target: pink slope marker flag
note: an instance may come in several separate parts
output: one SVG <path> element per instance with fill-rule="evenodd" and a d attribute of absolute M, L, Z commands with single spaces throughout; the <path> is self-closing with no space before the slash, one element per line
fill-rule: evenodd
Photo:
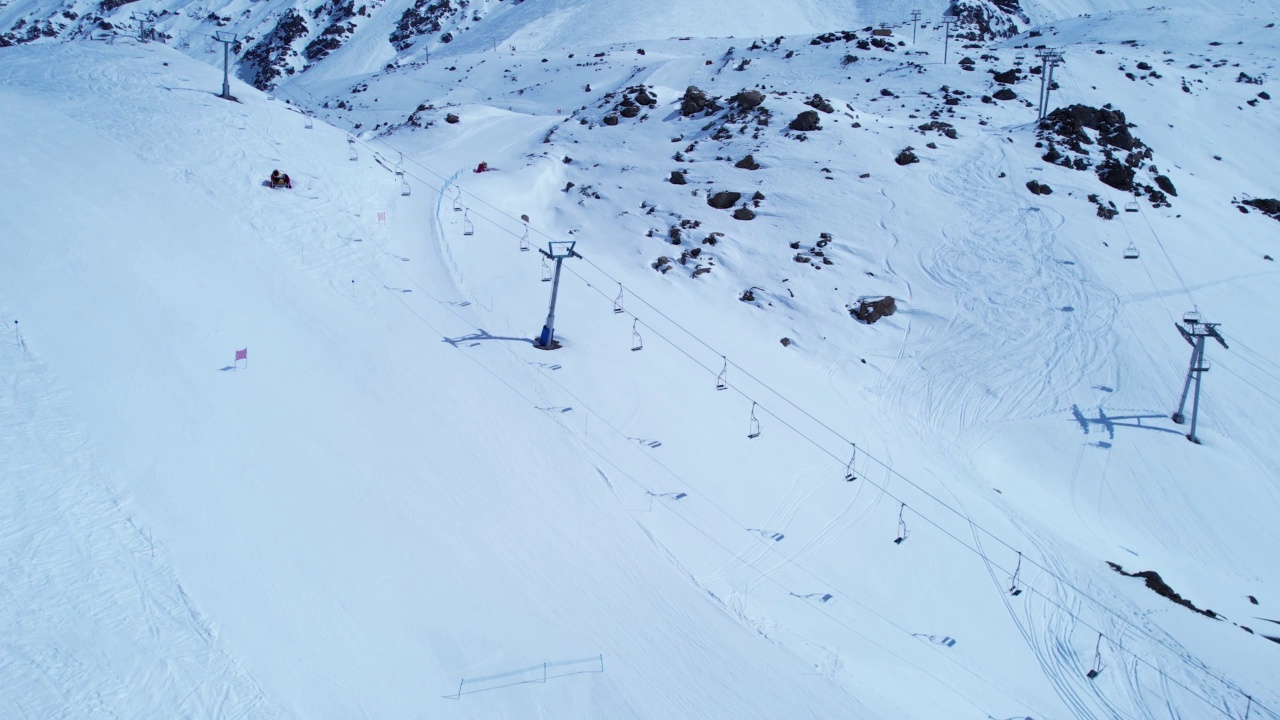
<path fill-rule="evenodd" d="M 244 360 L 246 363 L 246 369 L 247 367 L 247 348 L 243 349 L 235 351 L 235 359 L 232 366 L 235 366 L 240 360 Z"/>

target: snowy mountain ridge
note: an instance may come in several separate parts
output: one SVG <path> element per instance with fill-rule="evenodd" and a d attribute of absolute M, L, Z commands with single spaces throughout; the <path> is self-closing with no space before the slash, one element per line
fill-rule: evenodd
<path fill-rule="evenodd" d="M 16 328 L 3 360 L 6 585 L 13 596 L 0 620 L 20 638 L 2 653 L 4 714 L 453 717 L 1275 717 L 1275 518 L 1280 368 L 1273 339 L 1276 166 L 1269 82 L 1279 51 L 1270 19 L 1186 5 L 1043 19 L 1049 4 L 1021 8 L 1034 24 L 1012 37 L 977 43 L 951 38 L 945 66 L 940 27 L 834 30 L 728 38 L 712 5 L 681 34 L 642 38 L 620 4 L 496 5 L 448 44 L 424 37 L 388 56 L 389 5 L 309 69 L 272 78 L 272 96 L 233 81 L 237 104 L 213 97 L 222 79 L 216 56 L 155 42 L 34 42 L 0 50 L 0 98 L 23 111 L 0 122 L 0 142 L 22 171 L 4 179 L 16 241 L 0 245 L 0 314 Z M 1193 306 L 1221 327 L 1230 350 L 1211 344 L 1196 446 L 1170 418 L 1191 351 L 1174 327 Z M 578 241 L 561 279 L 555 353 L 531 347 L 546 310 L 549 270 L 535 248 L 551 239 Z M 1050 126 L 1034 124 L 1038 43 L 1063 49 Z M 815 2 L 776 10 L 799 29 L 840 7 Z M 294 176 L 292 193 L 260 186 L 272 167 Z M 582 22 L 604 7 L 617 27 Z M 561 48 L 576 25 L 587 42 Z"/>

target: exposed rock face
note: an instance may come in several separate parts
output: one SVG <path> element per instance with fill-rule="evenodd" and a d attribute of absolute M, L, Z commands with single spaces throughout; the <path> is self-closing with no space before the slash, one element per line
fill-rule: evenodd
<path fill-rule="evenodd" d="M 265 36 L 245 53 L 240 64 L 239 74 L 259 90 L 268 90 L 276 84 L 275 80 L 283 75 L 291 75 L 297 70 L 292 66 L 299 54 L 292 46 L 295 41 L 307 35 L 308 27 L 305 18 L 293 7 L 284 12 L 274 29 Z"/>
<path fill-rule="evenodd" d="M 1255 208 L 1267 215 L 1280 221 L 1280 200 L 1260 198 L 1250 198 L 1242 201 L 1242 204 L 1250 206 Z"/>
<path fill-rule="evenodd" d="M 1093 140 L 1082 130 L 1086 128 L 1095 131 L 1099 144 L 1128 151 L 1145 146 L 1131 134 L 1124 113 L 1107 105 L 1100 109 L 1093 108 L 1085 105 L 1076 104 L 1052 111 L 1041 123 L 1040 129 L 1061 136 L 1080 153 L 1079 145 L 1093 144 Z"/>
<path fill-rule="evenodd" d="M 1134 169 L 1114 159 L 1109 159 L 1097 167 L 1097 174 L 1100 180 L 1109 186 L 1122 191 L 1128 192 L 1133 190 L 1135 173 Z"/>
<path fill-rule="evenodd" d="M 805 132 L 819 130 L 821 129 L 818 112 L 811 110 L 800 113 L 788 126 L 793 130 Z"/>
<path fill-rule="evenodd" d="M 1029 24 L 1030 20 L 1021 10 L 1018 0 L 953 0 L 946 13 L 958 18 L 955 37 L 973 42 L 981 42 L 995 39 L 1013 37 L 1020 32 L 1017 23 Z"/>
<path fill-rule="evenodd" d="M 439 32 L 442 28 L 442 20 L 460 11 L 460 5 L 466 5 L 465 1 L 456 5 L 450 0 L 417 0 L 414 4 L 404 11 L 389 39 L 396 51 L 403 51 L 409 48 L 418 37 L 424 34 Z M 447 43 L 452 37 L 447 40 L 441 39 Z"/>
<path fill-rule="evenodd" d="M 742 197 L 741 193 L 729 191 L 720 191 L 708 196 L 707 200 L 707 204 L 713 208 L 722 210 L 734 207 Z"/>
<path fill-rule="evenodd" d="M 880 298 L 864 299 L 859 301 L 858 305 L 849 309 L 850 314 L 857 319 L 868 324 L 872 324 L 882 317 L 890 316 L 896 312 L 896 301 L 891 295 Z"/>

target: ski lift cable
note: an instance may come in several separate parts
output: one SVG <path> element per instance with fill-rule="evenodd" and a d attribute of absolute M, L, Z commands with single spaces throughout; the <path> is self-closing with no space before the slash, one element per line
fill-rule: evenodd
<path fill-rule="evenodd" d="M 1183 654 L 1121 613 L 1035 560 L 1022 555 L 1027 564 L 1035 567 L 1044 575 L 1075 594 L 1089 601 L 1146 639 L 1188 664 Z M 1020 552 L 1007 542 L 880 460 L 864 451 L 865 456 L 933 501 L 966 521 L 973 530 L 981 532 L 1013 552 Z M 828 456 L 840 460 L 830 450 L 752 397 L 735 384 L 728 387 L 748 401 L 757 402 L 757 408 Z M 917 509 L 916 516 L 928 525 L 975 554 L 1000 572 L 1011 573 L 1010 569 L 991 559 L 984 550 L 974 547 Z M 695 357 L 656 328 L 628 310 L 627 314 L 634 318 L 650 332 L 709 373 L 717 373 L 716 369 Z M 1138 653 L 1121 647 L 1138 661 L 1180 687 L 1221 711 L 1219 706 Z M 1100 632 L 1057 598 L 1033 586 L 1026 585 L 1023 592 L 1035 594 L 1047 603 L 1070 615 L 1082 626 Z M 728 360 L 728 365 L 742 372 L 814 422 L 838 436 L 834 430 L 783 395 L 770 387 L 733 362 Z M 1237 694 L 1246 694 L 1238 686 L 1198 665 L 1191 665 L 1198 671 L 1208 675 Z M 631 295 L 707 347 L 705 342 L 654 308 L 633 290 Z M 905 505 L 905 500 L 891 492 L 884 484 L 869 480 L 886 497 Z M 572 268 L 566 266 L 567 271 L 608 300 L 607 295 L 593 285 Z"/>
<path fill-rule="evenodd" d="M 839 588 L 802 565 L 799 560 L 781 551 L 775 542 L 761 544 L 767 552 L 778 556 L 780 561 L 836 594 L 843 600 L 850 602 L 905 636 L 917 641 L 924 642 L 907 628 Z M 832 614 L 821 604 L 809 604 L 810 609 L 820 613 L 833 623 L 863 639 L 909 666 L 927 675 L 973 705 L 956 687 L 892 649 L 869 637 L 859 628 Z M 656 465 L 744 531 L 748 527 L 712 499 L 699 488 L 651 453 L 642 453 L 641 457 Z M 575 401 L 575 406 L 583 408 L 619 437 L 627 439 L 627 434 L 598 413 L 556 378 L 544 370 L 541 375 Z M 732 558 L 741 554 L 724 541 L 709 534 L 705 527 L 691 520 L 676 507 L 668 505 L 665 509 Z M 1015 700 L 1004 688 L 975 672 L 973 668 L 953 656 L 943 656 L 945 660 L 982 683 L 1010 699 Z M 762 582 L 769 582 L 790 594 L 796 590 L 784 583 L 776 572 L 762 570 L 756 562 L 743 559 L 742 564 L 756 572 Z M 583 445 L 586 449 L 614 468 L 620 475 L 641 489 L 651 493 L 653 491 L 594 447 Z M 1048 716 L 1041 711 L 1037 715 Z M 564 423 L 556 417 L 555 422 Z"/>
<path fill-rule="evenodd" d="M 1146 213 L 1141 207 L 1141 203 L 1137 203 L 1137 210 L 1157 244 L 1178 281 L 1183 291 L 1187 296 L 1193 307 L 1197 305 L 1194 295 L 1181 275 Z M 1072 93 L 1079 103 L 1084 98 L 1075 80 L 1072 73 L 1069 69 L 1064 69 L 1063 76 L 1072 85 Z M 1132 245 L 1133 239 L 1123 221 L 1121 223 Z M 1104 189 L 1110 203 L 1110 194 L 1108 190 Z M 1109 187 L 1103 182 L 1104 188 Z"/>
<path fill-rule="evenodd" d="M 1187 662 L 1176 650 L 1163 641 L 1150 635 L 1147 631 L 1104 603 L 1035 561 L 1027 557 L 1028 563 L 1037 567 L 1045 575 L 1052 578 L 1081 597 L 1087 599 L 1133 629 L 1139 634 L 1159 645 L 1185 663 Z M 738 370 L 819 426 L 843 440 L 843 436 L 767 384 L 763 382 L 735 363 L 730 363 Z M 873 462 L 885 468 L 891 476 L 896 476 L 946 509 L 959 516 L 968 520 L 967 516 L 939 499 L 936 495 L 921 487 L 879 459 L 869 454 L 864 453 Z M 713 349 L 708 343 L 688 330 L 633 291 L 631 296 L 703 346 Z M 1142 657 L 1135 654 L 1136 659 L 1205 702 L 1221 710 L 1218 706 L 1176 679 L 1169 676 L 1158 667 Z M 649 330 L 697 364 L 710 372 L 715 372 L 691 355 L 684 349 L 660 333 L 651 324 L 639 321 Z M 767 413 L 782 424 L 824 451 L 832 455 L 814 440 L 798 430 L 792 425 L 764 406 L 760 404 L 761 411 Z M 981 555 L 985 555 L 943 528 L 926 516 L 920 515 L 922 519 L 971 551 Z M 1245 694 L 1235 684 L 1201 666 L 1193 666 L 1199 671 L 1205 673 L 1238 694 Z M 1069 613 L 1070 611 L 1054 599 L 1034 588 L 1028 586 L 1027 591 L 1036 593 L 1048 602 Z M 1003 539 L 969 520 L 970 524 L 996 541 L 1010 549 L 1014 549 Z M 409 161 L 441 179 L 448 181 L 445 177 L 411 156 Z M 480 203 L 493 209 L 501 215 L 515 221 L 510 215 L 478 196 L 471 195 Z M 478 217 L 515 236 L 515 232 L 482 214 L 477 213 Z M 609 273 L 587 258 L 586 263 L 613 281 L 617 282 Z M 565 267 L 570 272 L 591 287 L 588 281 L 571 268 Z M 433 191 L 438 189 L 432 183 L 421 178 L 417 178 Z M 1255 702 L 1255 706 L 1277 718 L 1280 716 L 1261 706 Z M 884 486 L 877 485 L 885 496 L 894 497 Z M 536 228 L 532 229 L 539 234 L 550 239 L 554 237 Z M 732 388 L 743 396 L 748 397 L 738 387 Z M 369 147 L 363 140 L 356 138 L 356 142 Z M 627 314 L 639 320 L 632 312 L 627 310 Z M 383 141 L 389 147 L 393 146 Z"/>

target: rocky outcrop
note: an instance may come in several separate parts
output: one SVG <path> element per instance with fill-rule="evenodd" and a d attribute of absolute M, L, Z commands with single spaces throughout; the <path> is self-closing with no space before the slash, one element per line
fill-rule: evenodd
<path fill-rule="evenodd" d="M 1012 37 L 1020 33 L 1018 23 L 1029 24 L 1030 20 L 1021 10 L 1018 0 L 953 0 L 945 14 L 958 18 L 954 38 L 976 42 Z"/>
<path fill-rule="evenodd" d="M 259 90 L 267 90 L 273 87 L 281 76 L 294 74 L 297 70 L 294 66 L 300 56 L 293 46 L 295 42 L 307 35 L 309 30 L 306 20 L 296 9 L 291 8 L 283 13 L 275 27 L 247 51 L 242 58 L 238 74 Z"/>
<path fill-rule="evenodd" d="M 410 48 L 418 37 L 425 34 L 440 32 L 443 20 L 460 11 L 465 2 L 460 2 L 456 6 L 452 0 L 416 0 L 413 5 L 404 11 L 389 39 L 393 47 L 399 52 Z"/>
<path fill-rule="evenodd" d="M 893 315 L 896 311 L 896 301 L 891 295 L 878 298 L 868 298 L 860 300 L 856 306 L 849 308 L 849 313 L 858 320 L 867 324 L 872 324 L 883 317 Z"/>

